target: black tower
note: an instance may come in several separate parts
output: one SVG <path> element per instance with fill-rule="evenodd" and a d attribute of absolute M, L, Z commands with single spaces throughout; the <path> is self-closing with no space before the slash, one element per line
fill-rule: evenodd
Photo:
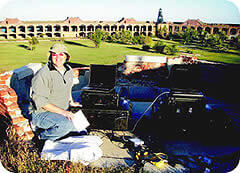
<path fill-rule="evenodd" d="M 162 9 L 160 7 L 157 20 L 157 25 L 159 23 L 163 23 Z"/>

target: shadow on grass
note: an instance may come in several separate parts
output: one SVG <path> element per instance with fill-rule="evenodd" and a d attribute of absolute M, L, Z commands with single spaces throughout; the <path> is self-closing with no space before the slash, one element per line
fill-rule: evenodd
<path fill-rule="evenodd" d="M 127 48 L 140 51 L 147 52 L 154 53 L 154 51 L 148 50 L 144 50 L 140 48 L 134 47 L 127 47 Z"/>
<path fill-rule="evenodd" d="M 79 43 L 78 43 L 71 41 L 64 41 L 64 43 L 73 45 L 85 47 L 92 48 L 92 47 Z"/>
<path fill-rule="evenodd" d="M 27 50 L 30 50 L 29 46 L 24 45 L 20 44 L 22 45 L 18 45 L 18 47 L 21 47 Z"/>
<path fill-rule="evenodd" d="M 201 50 L 213 53 L 223 53 L 235 55 L 240 55 L 240 53 L 235 52 L 231 52 L 227 50 L 220 50 L 212 49 L 208 49 L 204 47 L 198 46 L 197 46 L 194 48 Z"/>

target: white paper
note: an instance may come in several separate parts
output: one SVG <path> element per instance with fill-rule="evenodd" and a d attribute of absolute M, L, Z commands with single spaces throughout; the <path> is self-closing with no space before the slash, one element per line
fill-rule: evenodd
<path fill-rule="evenodd" d="M 82 110 L 80 110 L 74 114 L 74 118 L 72 120 L 75 127 L 79 132 L 84 130 L 90 125 L 87 119 L 83 113 Z"/>

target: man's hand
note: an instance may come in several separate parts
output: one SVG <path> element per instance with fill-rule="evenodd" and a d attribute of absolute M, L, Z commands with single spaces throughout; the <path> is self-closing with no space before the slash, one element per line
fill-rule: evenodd
<path fill-rule="evenodd" d="M 71 112 L 67 111 L 64 110 L 62 114 L 64 116 L 70 120 L 73 120 L 74 116 L 75 115 Z"/>
<path fill-rule="evenodd" d="M 78 102 L 70 101 L 69 105 L 70 103 L 70 106 L 75 107 L 82 107 L 82 105 Z"/>

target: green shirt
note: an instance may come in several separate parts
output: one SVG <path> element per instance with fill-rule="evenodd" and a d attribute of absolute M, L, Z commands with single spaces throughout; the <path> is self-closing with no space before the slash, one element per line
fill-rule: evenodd
<path fill-rule="evenodd" d="M 43 112 L 47 111 L 42 108 L 42 107 L 48 104 L 52 104 L 56 106 L 65 110 L 69 107 L 69 104 L 70 96 L 73 84 L 73 72 L 70 66 L 65 64 L 64 65 L 64 66 L 66 70 L 63 75 L 50 63 L 48 63 L 41 68 L 32 79 L 32 99 L 34 107 L 34 111 L 39 113 Z"/>

